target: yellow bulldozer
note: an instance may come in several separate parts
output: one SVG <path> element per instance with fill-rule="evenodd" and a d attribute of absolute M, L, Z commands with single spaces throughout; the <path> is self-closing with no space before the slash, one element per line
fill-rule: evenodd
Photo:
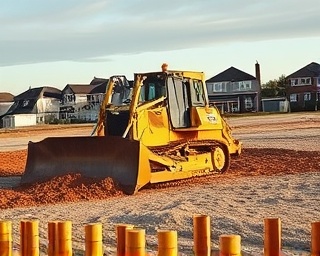
<path fill-rule="evenodd" d="M 165 70 L 158 72 L 138 73 L 134 75 L 134 84 L 132 88 L 128 87 L 124 79 L 116 76 L 110 78 L 104 101 L 101 105 L 98 121 L 92 136 L 82 137 L 47 138 L 42 141 L 34 143 L 29 142 L 26 169 L 21 181 L 23 183 L 31 183 L 47 180 L 55 176 L 64 175 L 68 173 L 81 173 L 83 176 L 101 178 L 111 177 L 121 188 L 126 194 L 134 194 L 148 183 L 157 183 L 225 172 L 229 169 L 231 155 L 237 155 L 241 153 L 242 143 L 232 137 L 231 130 L 217 108 L 209 105 L 204 73 L 200 72 Z M 113 103 L 116 94 L 120 100 L 118 104 Z"/>

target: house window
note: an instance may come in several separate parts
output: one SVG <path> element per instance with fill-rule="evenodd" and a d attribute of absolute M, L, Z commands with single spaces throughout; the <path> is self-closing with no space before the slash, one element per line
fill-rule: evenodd
<path fill-rule="evenodd" d="M 218 83 L 214 83 L 213 86 L 213 92 L 226 92 L 226 88 L 227 82 L 220 82 Z"/>
<path fill-rule="evenodd" d="M 251 110 L 253 107 L 253 102 L 251 97 L 246 97 L 245 100 L 245 109 L 247 110 Z"/>
<path fill-rule="evenodd" d="M 297 102 L 298 100 L 298 94 L 290 94 L 290 102 Z"/>
<path fill-rule="evenodd" d="M 291 79 L 291 86 L 297 86 L 299 83 L 299 79 Z"/>
<path fill-rule="evenodd" d="M 245 90 L 245 86 L 244 82 L 239 82 L 239 88 L 242 92 L 243 91 Z"/>
<path fill-rule="evenodd" d="M 233 91 L 244 91 L 251 90 L 251 81 L 241 81 L 239 82 L 234 82 L 233 85 Z"/>
<path fill-rule="evenodd" d="M 243 81 L 245 89 L 246 90 L 251 90 L 251 81 Z"/>
<path fill-rule="evenodd" d="M 213 87 L 213 91 L 216 92 L 222 92 L 222 83 L 214 83 Z"/>
<path fill-rule="evenodd" d="M 233 91 L 239 91 L 240 89 L 240 87 L 239 82 L 233 82 L 233 87 L 232 85 Z"/>
<path fill-rule="evenodd" d="M 300 86 L 309 85 L 313 84 L 311 83 L 311 79 L 310 77 L 307 77 L 303 78 L 297 78 L 291 79 L 291 86 Z"/>
<path fill-rule="evenodd" d="M 22 107 L 25 107 L 29 105 L 30 101 L 28 100 L 23 100 L 22 105 Z"/>
<path fill-rule="evenodd" d="M 304 93 L 304 101 L 310 101 L 311 99 L 311 93 L 307 92 L 308 93 Z"/>
<path fill-rule="evenodd" d="M 309 77 L 305 78 L 301 78 L 300 81 L 300 85 L 311 85 L 311 78 Z"/>
<path fill-rule="evenodd" d="M 64 103 L 73 103 L 75 100 L 75 95 L 71 94 L 65 94 L 64 97 Z"/>

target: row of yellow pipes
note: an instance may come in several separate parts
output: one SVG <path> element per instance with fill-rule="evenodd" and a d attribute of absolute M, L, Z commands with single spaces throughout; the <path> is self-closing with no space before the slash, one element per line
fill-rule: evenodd
<path fill-rule="evenodd" d="M 130 224 L 116 224 L 117 250 L 117 256 L 146 256 L 146 238 L 145 229 L 136 228 Z M 48 241 L 47 256 L 72 256 L 72 221 L 52 221 L 48 223 Z M 193 215 L 193 247 L 194 255 L 199 256 L 207 256 L 211 255 L 211 230 L 210 217 L 206 215 Z M 22 220 L 20 223 L 20 249 L 19 254 L 22 256 L 40 256 L 39 243 L 39 220 Z M 278 256 L 282 255 L 281 248 L 281 222 L 279 218 L 270 218 L 264 220 L 264 256 Z M 85 256 L 103 256 L 102 227 L 101 223 L 85 224 Z M 169 230 L 157 230 L 158 242 L 158 256 L 178 256 L 178 240 L 177 231 Z M 219 238 L 219 256 L 241 256 L 241 237 L 238 235 L 221 235 Z M 12 221 L 0 221 L 0 256 L 12 256 Z M 311 256 L 320 256 L 320 222 L 315 222 L 311 224 Z"/>

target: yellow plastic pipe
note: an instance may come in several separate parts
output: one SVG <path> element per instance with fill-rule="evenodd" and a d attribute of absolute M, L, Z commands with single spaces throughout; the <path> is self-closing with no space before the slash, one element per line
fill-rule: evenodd
<path fill-rule="evenodd" d="M 267 256 L 280 256 L 281 254 L 281 222 L 279 218 L 266 218 L 268 219 L 264 219 L 264 255 Z"/>
<path fill-rule="evenodd" d="M 55 221 L 52 221 L 48 222 L 48 246 L 47 250 L 48 256 L 54 256 L 57 254 L 55 254 L 57 247 L 57 223 L 59 222 Z"/>
<path fill-rule="evenodd" d="M 39 220 L 21 220 L 20 223 L 20 255 L 23 256 L 39 256 L 40 253 L 39 248 Z"/>
<path fill-rule="evenodd" d="M 320 256 L 320 222 L 315 222 L 311 223 L 311 255 L 314 256 Z"/>
<path fill-rule="evenodd" d="M 116 227 L 116 231 L 117 249 L 117 256 L 125 256 L 125 248 L 126 244 L 125 242 L 126 230 L 129 229 L 133 229 L 134 225 L 128 224 L 117 224 Z"/>
<path fill-rule="evenodd" d="M 128 256 L 145 256 L 146 254 L 146 245 L 145 230 L 143 229 L 126 229 L 125 242 L 126 246 L 125 247 L 125 255 Z"/>
<path fill-rule="evenodd" d="M 221 235 L 219 238 L 219 251 L 220 251 L 219 255 L 222 256 L 240 256 L 241 254 L 241 237 L 238 235 Z"/>
<path fill-rule="evenodd" d="M 70 221 L 61 221 L 57 222 L 56 244 L 56 248 L 54 256 L 72 256 L 72 222 Z"/>
<path fill-rule="evenodd" d="M 0 256 L 12 256 L 12 222 L 10 221 L 0 221 Z"/>
<path fill-rule="evenodd" d="M 159 230 L 157 231 L 158 241 L 158 256 L 177 256 L 178 254 L 178 244 L 177 231 L 163 230 Z"/>
<path fill-rule="evenodd" d="M 211 255 L 211 232 L 210 221 L 210 217 L 206 215 L 197 214 L 193 216 L 193 239 L 194 243 L 193 250 L 196 256 L 207 256 Z"/>
<path fill-rule="evenodd" d="M 102 235 L 102 224 L 100 223 L 92 223 L 85 225 L 85 256 L 102 256 L 103 254 Z"/>

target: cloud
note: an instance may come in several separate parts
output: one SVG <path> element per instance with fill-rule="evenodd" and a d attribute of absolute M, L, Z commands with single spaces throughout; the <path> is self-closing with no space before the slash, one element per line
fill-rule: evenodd
<path fill-rule="evenodd" d="M 254 41 L 309 37 L 319 37 L 318 18 L 320 7 L 317 0 L 271 0 L 267 1 L 245 0 L 202 0 L 198 1 L 184 0 L 169 1 L 135 0 L 130 1 L 120 0 L 80 0 L 60 1 L 50 0 L 44 1 L 38 0 L 22 1 L 18 8 L 8 0 L 0 11 L 0 21 L 2 25 L 2 32 L 0 36 L 0 47 L 1 51 L 0 66 L 6 66 L 33 63 L 68 60 L 79 61 L 103 61 L 103 57 L 109 60 L 108 56 L 116 54 L 128 54 L 144 52 L 176 50 L 243 41 Z"/>

